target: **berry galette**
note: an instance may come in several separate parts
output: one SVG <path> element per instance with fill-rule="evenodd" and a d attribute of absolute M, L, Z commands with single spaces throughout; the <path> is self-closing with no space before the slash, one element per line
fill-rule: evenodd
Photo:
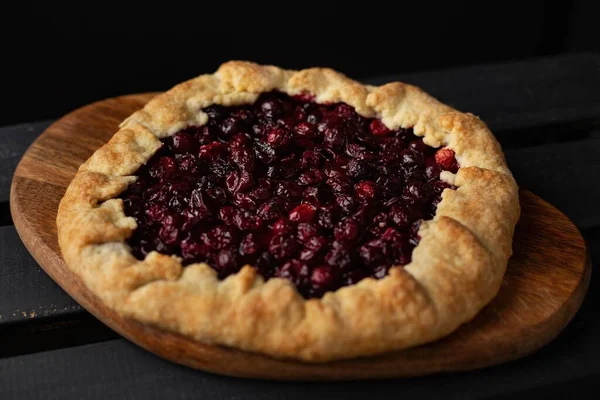
<path fill-rule="evenodd" d="M 203 75 L 178 85 L 154 99 L 123 122 L 118 132 L 80 167 L 60 204 L 57 220 L 59 243 L 66 264 L 102 302 L 123 316 L 185 335 L 192 339 L 274 356 L 315 362 L 377 354 L 426 343 L 446 335 L 475 316 L 498 292 L 511 253 L 513 232 L 520 213 L 517 186 L 505 162 L 501 148 L 485 124 L 476 117 L 452 109 L 413 86 L 397 82 L 378 87 L 362 85 L 333 70 L 318 68 L 294 71 L 244 62 L 227 62 L 213 75 Z"/>

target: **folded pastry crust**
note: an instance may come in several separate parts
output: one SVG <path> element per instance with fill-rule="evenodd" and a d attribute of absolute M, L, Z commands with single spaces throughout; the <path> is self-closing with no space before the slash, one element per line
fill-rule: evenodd
<path fill-rule="evenodd" d="M 99 149 L 81 166 L 60 203 L 57 219 L 59 244 L 66 264 L 96 296 L 122 316 L 173 331 L 202 342 L 223 345 L 277 357 L 316 362 L 378 354 L 422 344 L 443 337 L 474 317 L 498 292 L 512 249 L 513 232 L 520 213 L 517 186 L 507 166 L 500 146 L 485 124 L 474 115 L 458 112 L 413 86 L 398 82 L 377 87 L 362 85 L 333 70 L 318 68 L 294 71 L 244 62 L 234 61 L 223 64 L 214 74 L 200 76 L 180 84 L 155 98 L 124 121 L 109 142 Z M 421 240 L 414 250 L 411 263 L 391 269 L 387 277 L 379 280 L 369 278 L 326 294 L 320 299 L 305 300 L 290 281 L 279 278 L 264 280 L 250 265 L 221 281 L 207 264 L 194 264 L 184 267 L 177 257 L 152 252 L 143 260 L 136 259 L 125 242 L 137 225 L 134 219 L 125 215 L 122 200 L 117 197 L 136 179 L 135 173 L 161 146 L 160 140 L 190 125 L 203 125 L 209 117 L 200 110 L 212 104 L 235 105 L 253 103 L 260 93 L 277 90 L 293 95 L 310 92 L 318 103 L 345 102 L 365 117 L 378 117 L 389 129 L 410 128 L 430 146 L 444 146 L 453 150 L 461 167 L 457 174 L 442 172 L 442 179 L 456 186 L 456 190 L 445 189 L 434 219 L 422 223 L 419 233 Z"/>

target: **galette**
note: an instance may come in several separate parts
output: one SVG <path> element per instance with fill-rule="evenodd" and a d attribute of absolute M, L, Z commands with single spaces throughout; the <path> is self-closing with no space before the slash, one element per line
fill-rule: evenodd
<path fill-rule="evenodd" d="M 332 69 L 314 68 L 296 71 L 232 60 L 213 73 L 188 80 L 155 97 L 145 107 L 129 116 L 110 140 L 81 165 L 60 203 L 57 219 L 59 245 L 66 264 L 103 303 L 121 316 L 179 334 L 198 342 L 221 345 L 280 358 L 317 362 L 380 354 L 430 342 L 447 335 L 472 318 L 498 294 L 512 249 L 513 232 L 519 216 L 518 187 L 506 164 L 502 149 L 484 122 L 472 114 L 459 112 L 411 85 L 396 82 L 377 87 L 363 85 Z"/>

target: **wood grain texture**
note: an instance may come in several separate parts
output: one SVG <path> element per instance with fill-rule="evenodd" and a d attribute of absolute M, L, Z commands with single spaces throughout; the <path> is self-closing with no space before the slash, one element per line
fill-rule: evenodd
<path fill-rule="evenodd" d="M 152 94 L 119 97 L 95 103 L 75 111 L 55 123 L 33 143 L 17 167 L 11 191 L 11 208 L 16 227 L 26 246 L 49 275 L 86 309 L 121 334 L 141 346 L 165 358 L 200 369 L 229 375 L 286 380 L 341 380 L 409 376 L 446 371 L 468 370 L 516 359 L 537 350 L 555 337 L 567 324 L 580 306 L 588 286 L 591 270 L 585 243 L 575 226 L 560 212 L 533 194 L 521 192 L 522 218 L 515 233 L 514 255 L 511 259 L 503 286 L 497 298 L 473 320 L 445 339 L 406 351 L 390 353 L 382 356 L 316 365 L 280 360 L 217 346 L 204 345 L 175 334 L 120 317 L 103 305 L 65 266 L 58 251 L 55 221 L 57 205 L 79 165 L 86 159 L 116 131 L 118 123 L 145 103 Z"/>
<path fill-rule="evenodd" d="M 23 124 L 0 128 L 0 202 L 9 202 L 11 181 L 17 165 L 24 152 L 31 144 L 51 123 L 51 121 L 42 121 L 28 124 Z"/>

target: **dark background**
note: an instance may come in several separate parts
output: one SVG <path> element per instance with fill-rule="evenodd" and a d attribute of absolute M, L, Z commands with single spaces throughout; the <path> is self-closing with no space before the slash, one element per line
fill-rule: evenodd
<path fill-rule="evenodd" d="M 1 61 L 3 106 L 0 115 L 0 125 L 58 117 L 81 105 L 107 97 L 136 92 L 164 90 L 181 81 L 203 73 L 213 72 L 220 63 L 232 59 L 242 59 L 294 68 L 325 66 L 337 69 L 356 79 L 381 75 L 521 59 L 576 51 L 600 51 L 600 42 L 596 24 L 596 2 L 572 1 L 471 2 L 457 1 L 443 3 L 371 1 L 352 7 L 350 2 L 326 3 L 318 2 L 235 5 L 231 2 L 201 3 L 176 7 L 167 2 L 146 3 L 134 9 L 125 9 L 125 4 L 87 3 L 60 10 L 56 4 L 28 5 L 24 13 L 3 10 L 0 27 L 3 56 Z"/>

